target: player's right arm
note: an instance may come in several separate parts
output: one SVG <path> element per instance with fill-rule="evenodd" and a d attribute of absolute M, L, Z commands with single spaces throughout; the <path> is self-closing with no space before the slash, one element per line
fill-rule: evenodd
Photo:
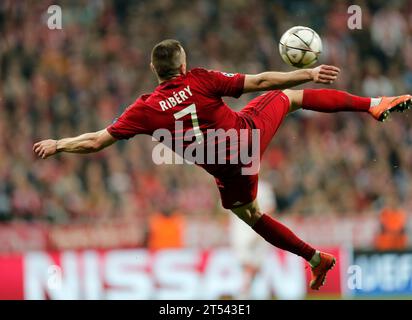
<path fill-rule="evenodd" d="M 85 133 L 76 137 L 66 138 L 58 140 L 49 139 L 34 143 L 33 150 L 37 156 L 44 159 L 60 152 L 75 153 L 83 154 L 97 152 L 111 145 L 121 139 L 128 139 L 140 133 L 149 133 L 150 131 L 144 108 L 138 99 L 123 112 L 121 116 L 114 121 L 111 125 L 104 129 L 96 132 Z"/>
<path fill-rule="evenodd" d="M 90 153 L 99 151 L 111 145 L 117 141 L 108 131 L 107 129 L 105 129 L 95 132 L 87 133 L 80 135 L 76 137 L 66 138 L 58 140 L 50 139 L 45 140 L 35 143 L 33 147 L 33 150 L 37 156 L 43 159 L 56 154 L 60 152 L 77 153 Z"/>
<path fill-rule="evenodd" d="M 337 79 L 340 69 L 334 66 L 326 65 L 321 65 L 312 69 L 302 69 L 290 72 L 265 72 L 253 75 L 246 75 L 243 92 L 245 93 L 250 92 L 273 90 L 280 89 L 280 90 L 289 88 L 308 82 L 312 81 L 316 83 L 327 84 L 331 84 Z"/>

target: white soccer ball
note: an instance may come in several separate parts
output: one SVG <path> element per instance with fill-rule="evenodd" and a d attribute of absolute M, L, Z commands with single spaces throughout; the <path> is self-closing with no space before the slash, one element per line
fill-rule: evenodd
<path fill-rule="evenodd" d="M 295 26 L 285 32 L 282 36 L 279 42 L 279 52 L 284 62 L 292 66 L 299 68 L 304 68 L 309 67 L 316 63 L 322 51 L 322 41 L 318 34 L 310 28 L 301 26 Z"/>

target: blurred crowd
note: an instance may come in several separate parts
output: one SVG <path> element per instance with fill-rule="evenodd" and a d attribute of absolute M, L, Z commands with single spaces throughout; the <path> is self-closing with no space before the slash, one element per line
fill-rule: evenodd
<path fill-rule="evenodd" d="M 106 127 L 138 96 L 153 89 L 157 85 L 149 67 L 151 47 L 164 38 L 177 38 L 182 42 L 188 54 L 189 68 L 198 66 L 230 72 L 254 73 L 270 70 L 290 70 L 281 60 L 277 50 L 277 42 L 283 32 L 293 25 L 304 25 L 317 30 L 323 40 L 324 48 L 321 62 L 335 64 L 342 69 L 341 78 L 333 87 L 366 96 L 393 95 L 412 91 L 412 1 L 353 1 L 362 8 L 362 29 L 352 30 L 347 26 L 349 2 L 320 0 L 309 1 L 229 0 L 158 0 L 22 1 L 2 0 L 0 4 L 0 219 L 4 221 L 19 219 L 60 223 L 75 222 L 92 222 L 116 218 L 145 217 L 154 212 L 177 210 L 182 214 L 211 219 L 221 211 L 217 189 L 212 178 L 200 169 L 189 165 L 154 165 L 150 155 L 154 143 L 150 137 L 137 137 L 128 142 L 121 142 L 97 154 L 85 155 L 62 155 L 46 160 L 38 160 L 33 155 L 32 144 L 42 139 L 72 136 Z M 412 140 L 411 115 L 396 116 L 382 125 L 364 114 L 345 113 L 329 114 L 299 111 L 287 118 L 266 153 L 262 167 L 262 179 L 271 185 L 278 214 L 307 214 L 317 215 L 335 213 L 348 215 L 380 209 L 384 206 L 400 206 L 411 212 Z M 63 14 L 63 30 L 50 30 L 47 26 L 47 7 L 59 3 Z M 239 99 L 227 99 L 229 105 L 239 111 L 253 96 L 245 95 Z"/>

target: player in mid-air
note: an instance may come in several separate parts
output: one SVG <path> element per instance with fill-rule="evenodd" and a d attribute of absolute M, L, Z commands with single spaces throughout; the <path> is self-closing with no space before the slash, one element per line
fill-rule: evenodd
<path fill-rule="evenodd" d="M 111 145 L 120 139 L 128 139 L 138 134 L 153 135 L 156 130 L 163 129 L 171 132 L 173 143 L 170 147 L 176 152 L 175 146 L 182 141 L 182 135 L 191 132 L 193 137 L 199 144 L 218 143 L 204 138 L 210 129 L 220 129 L 224 131 L 259 130 L 260 158 L 287 114 L 301 108 L 321 112 L 355 111 L 368 113 L 379 121 L 383 121 L 393 111 L 402 111 L 410 107 L 412 96 L 406 95 L 395 97 L 370 98 L 355 96 L 343 91 L 324 89 L 289 90 L 289 88 L 311 81 L 322 84 L 332 84 L 341 70 L 333 66 L 323 65 L 310 69 L 302 69 L 291 72 L 265 72 L 253 75 L 231 74 L 197 68 L 187 71 L 186 56 L 184 49 L 178 41 L 169 39 L 159 43 L 153 48 L 151 56 L 151 67 L 158 79 L 159 84 L 152 93 L 142 95 L 124 111 L 122 115 L 106 128 L 96 132 L 82 134 L 76 137 L 57 140 L 48 139 L 35 143 L 33 149 L 38 156 L 44 159 L 60 152 L 81 153 L 96 152 Z M 256 232 L 272 245 L 300 256 L 309 262 L 312 271 L 311 288 L 317 290 L 324 284 L 327 272 L 335 265 L 335 258 L 331 255 L 316 250 L 299 238 L 285 226 L 260 210 L 256 198 L 258 179 L 258 174 L 243 174 L 242 170 L 247 164 L 217 163 L 195 163 L 214 176 L 220 193 L 223 207 L 231 210 Z M 221 99 L 225 96 L 238 97 L 246 92 L 269 91 L 251 100 L 239 113 L 232 110 Z M 184 150 L 190 145 L 190 141 L 183 141 Z M 184 124 L 181 129 L 175 125 L 176 120 Z"/>

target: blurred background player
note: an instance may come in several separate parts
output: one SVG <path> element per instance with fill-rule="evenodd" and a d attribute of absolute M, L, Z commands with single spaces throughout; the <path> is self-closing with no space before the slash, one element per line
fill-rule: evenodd
<path fill-rule="evenodd" d="M 244 274 L 242 288 L 237 299 L 252 299 L 252 290 L 255 278 L 258 273 L 270 247 L 266 242 L 261 241 L 260 237 L 246 224 L 240 219 L 236 215 L 230 214 L 229 219 L 230 244 L 236 257 L 241 264 L 242 270 Z M 259 202 L 261 210 L 269 215 L 274 215 L 276 207 L 275 195 L 272 189 L 271 184 L 262 179 L 258 182 L 257 201 Z M 265 298 L 271 298 L 270 296 Z"/>

